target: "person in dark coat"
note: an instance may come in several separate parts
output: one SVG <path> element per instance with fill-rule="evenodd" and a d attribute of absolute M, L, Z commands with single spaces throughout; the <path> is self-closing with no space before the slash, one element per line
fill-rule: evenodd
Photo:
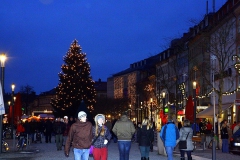
<path fill-rule="evenodd" d="M 55 134 L 55 137 L 57 149 L 58 151 L 61 150 L 62 150 L 63 135 L 65 128 L 65 124 L 62 122 L 60 117 L 58 117 L 57 120 L 53 125 L 53 130 Z"/>
<path fill-rule="evenodd" d="M 109 131 L 111 132 L 114 143 L 117 143 L 118 140 L 116 135 L 114 134 L 112 130 Z M 117 121 L 117 119 L 114 119 L 112 123 L 112 129 Z"/>
<path fill-rule="evenodd" d="M 33 118 L 30 123 L 29 121 L 30 128 L 30 132 L 32 141 L 33 144 L 35 141 L 34 139 L 37 128 L 37 123 Z"/>
<path fill-rule="evenodd" d="M 228 131 L 227 122 L 225 119 L 224 121 L 221 128 L 221 132 L 222 146 L 222 152 L 225 153 L 229 153 L 229 149 L 228 146 L 229 148 L 228 139 L 229 138 Z"/>
<path fill-rule="evenodd" d="M 154 140 L 154 132 L 152 128 L 151 129 L 151 124 L 148 119 L 143 119 L 142 124 L 139 128 L 137 132 L 137 137 L 139 144 L 139 146 L 141 154 L 141 160 L 149 160 L 150 145 Z"/>
<path fill-rule="evenodd" d="M 48 143 L 48 142 L 51 143 L 51 137 L 52 133 L 53 123 L 49 120 L 51 119 L 47 119 L 44 126 L 45 130 L 45 142 Z"/>
<path fill-rule="evenodd" d="M 26 122 L 23 124 L 23 126 L 25 129 L 25 133 L 29 135 L 30 135 L 31 131 L 30 130 L 30 125 L 28 121 L 24 121 Z"/>
<path fill-rule="evenodd" d="M 69 121 L 68 122 L 70 126 L 74 123 L 75 123 L 75 119 L 74 121 L 73 117 L 70 117 Z"/>

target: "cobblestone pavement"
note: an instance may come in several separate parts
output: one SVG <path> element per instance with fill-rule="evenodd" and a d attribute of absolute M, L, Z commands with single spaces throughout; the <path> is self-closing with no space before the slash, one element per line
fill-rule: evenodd
<path fill-rule="evenodd" d="M 47 160 L 45 159 L 52 160 L 59 160 L 74 159 L 73 152 L 70 152 L 70 157 L 66 158 L 63 151 L 57 151 L 55 143 L 44 143 L 36 143 L 30 144 L 27 148 L 22 151 L 14 151 L 12 148 L 12 140 L 8 140 L 10 147 L 11 147 L 9 152 L 0 154 L 0 160 Z M 212 159 L 212 150 L 208 149 L 203 151 L 198 150 L 193 152 L 192 156 L 194 160 L 207 160 Z M 119 158 L 117 143 L 110 142 L 109 147 L 108 159 L 111 160 L 118 160 Z M 239 160 L 240 156 L 238 155 L 229 154 L 223 153 L 222 154 L 220 150 L 216 150 L 216 159 L 219 160 L 224 160 L 228 159 L 233 160 Z M 130 160 L 140 160 L 141 158 L 137 143 L 132 143 L 132 145 L 130 153 Z M 150 152 L 150 159 L 153 160 L 167 160 L 166 156 L 159 155 L 156 147 L 153 148 L 156 149 L 152 152 Z M 178 160 L 181 158 L 180 157 L 178 150 L 174 151 L 174 160 Z M 90 156 L 89 160 L 93 160 L 92 156 L 91 158 Z"/>

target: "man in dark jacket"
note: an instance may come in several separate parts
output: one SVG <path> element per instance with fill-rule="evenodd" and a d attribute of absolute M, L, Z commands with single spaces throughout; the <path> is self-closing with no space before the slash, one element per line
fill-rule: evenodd
<path fill-rule="evenodd" d="M 45 142 L 48 143 L 48 142 L 51 143 L 51 136 L 52 132 L 53 124 L 50 120 L 51 119 L 47 119 L 47 121 L 46 121 L 44 126 L 45 130 Z"/>
<path fill-rule="evenodd" d="M 62 145 L 63 135 L 65 128 L 65 126 L 63 122 L 62 123 L 60 117 L 58 117 L 57 120 L 53 125 L 53 130 L 55 134 L 55 138 L 56 142 L 57 150 L 62 150 Z"/>
<path fill-rule="evenodd" d="M 68 158 L 69 154 L 70 148 L 71 143 L 73 147 L 74 155 L 75 159 L 88 160 L 89 156 L 89 153 L 92 140 L 92 123 L 87 121 L 86 116 L 87 118 L 87 114 L 85 112 L 81 111 L 78 114 L 78 120 L 73 124 L 72 125 L 69 131 L 65 146 L 65 154 Z"/>
<path fill-rule="evenodd" d="M 118 145 L 120 157 L 120 160 L 129 160 L 129 154 L 131 146 L 131 141 L 132 137 L 135 132 L 135 127 L 132 121 L 128 119 L 126 112 L 125 114 L 124 112 L 120 119 L 115 124 L 112 130 L 115 135 L 117 136 L 118 140 Z"/>

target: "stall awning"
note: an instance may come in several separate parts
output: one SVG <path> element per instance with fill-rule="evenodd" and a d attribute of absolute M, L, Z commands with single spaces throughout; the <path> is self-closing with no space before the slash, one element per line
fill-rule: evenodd
<path fill-rule="evenodd" d="M 211 106 L 206 109 L 202 111 L 195 116 L 198 118 L 213 118 L 214 110 L 213 106 Z M 224 111 L 232 106 L 232 104 L 226 104 L 222 105 L 222 110 Z M 219 113 L 218 112 L 218 107 L 216 104 L 215 109 L 215 114 Z"/>

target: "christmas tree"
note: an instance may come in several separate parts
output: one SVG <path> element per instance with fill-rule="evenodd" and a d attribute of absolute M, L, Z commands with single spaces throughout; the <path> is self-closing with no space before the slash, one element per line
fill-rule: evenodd
<path fill-rule="evenodd" d="M 74 40 L 70 47 L 69 51 L 67 53 L 64 57 L 64 63 L 61 67 L 62 71 L 59 74 L 60 82 L 56 88 L 56 97 L 50 101 L 52 105 L 57 116 L 71 115 L 75 115 L 81 102 L 84 101 L 88 108 L 90 112 L 93 110 L 93 107 L 96 102 L 95 98 L 96 96 L 96 92 L 94 86 L 94 82 L 90 74 L 90 66 L 87 61 L 86 54 L 82 52 L 82 48 L 78 44 L 77 40 Z"/>

